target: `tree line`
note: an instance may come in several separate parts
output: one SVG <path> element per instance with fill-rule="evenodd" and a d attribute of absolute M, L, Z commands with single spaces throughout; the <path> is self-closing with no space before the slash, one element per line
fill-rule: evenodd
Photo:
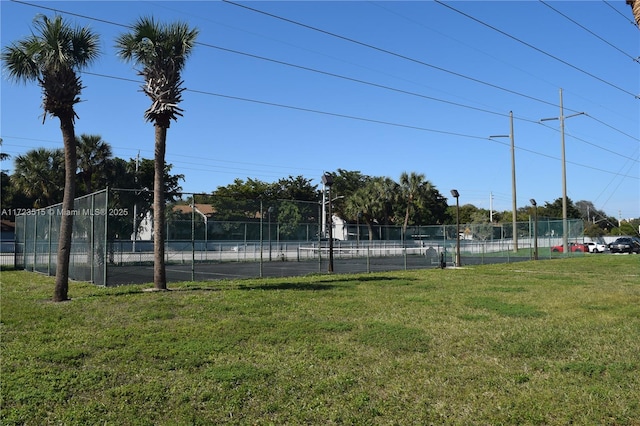
<path fill-rule="evenodd" d="M 154 183 L 154 160 L 145 158 L 131 158 L 127 160 L 113 156 L 111 146 L 98 135 L 83 134 L 76 138 L 77 166 L 74 170 L 76 185 L 76 198 L 107 188 L 121 188 L 140 191 L 134 193 L 142 208 L 137 219 L 143 218 L 150 209 L 152 202 L 152 191 Z M 37 209 L 57 204 L 62 201 L 65 178 L 65 166 L 63 149 L 35 148 L 13 158 L 14 170 L 11 175 L 1 171 L 2 185 L 1 202 L 4 211 L 13 212 L 20 208 Z M 180 198 L 182 189 L 179 182 L 185 179 L 182 174 L 171 174 L 172 164 L 165 164 L 164 175 L 164 190 L 166 199 L 173 203 Z M 112 202 L 115 206 L 121 203 L 130 204 L 126 192 L 116 193 Z M 3 219 L 15 220 L 12 214 L 3 215 Z"/>
<path fill-rule="evenodd" d="M 331 173 L 334 181 L 331 192 L 333 213 L 350 223 L 358 223 L 369 226 L 376 225 L 402 226 L 405 232 L 408 226 L 445 225 L 456 224 L 456 209 L 424 175 L 414 172 L 401 174 L 398 181 L 385 177 L 365 175 L 359 171 L 338 169 Z M 194 203 L 211 205 L 215 211 L 215 220 L 242 221 L 256 219 L 259 209 L 257 201 L 261 200 L 265 209 L 277 201 L 295 200 L 303 218 L 315 221 L 318 215 L 318 204 L 321 199 L 321 188 L 302 176 L 290 176 L 271 183 L 252 178 L 236 179 L 231 184 L 219 187 L 209 194 L 192 195 L 179 203 L 187 204 Z M 620 221 L 596 208 L 592 202 L 583 200 L 574 202 L 567 198 L 567 218 L 584 220 L 585 235 L 593 238 L 607 235 L 636 235 L 640 220 Z M 461 224 L 498 224 L 511 223 L 512 211 L 492 211 L 471 204 L 462 204 L 459 210 Z M 562 219 L 562 197 L 537 206 L 539 219 Z M 517 221 L 526 222 L 534 215 L 533 206 L 521 206 L 516 213 Z M 308 206 L 301 207 L 306 201 Z"/>
<path fill-rule="evenodd" d="M 350 223 L 359 223 L 369 228 L 369 235 L 373 235 L 373 225 L 401 226 L 405 232 L 408 226 L 442 225 L 454 224 L 456 220 L 456 209 L 424 175 L 414 172 L 401 174 L 397 182 L 389 177 L 370 176 L 357 171 L 339 169 L 333 172 L 332 205 L 334 214 Z M 266 210 L 278 203 L 282 206 L 277 213 L 279 222 L 297 223 L 318 222 L 320 213 L 321 188 L 310 179 L 300 176 L 289 176 L 269 183 L 255 178 L 237 179 L 206 194 L 183 194 L 180 185 L 185 176 L 171 173 L 172 164 L 165 164 L 164 193 L 167 201 L 166 216 L 172 219 L 190 219 L 174 209 L 174 205 L 207 204 L 213 207 L 216 221 L 244 221 L 259 220 L 260 201 Z M 136 220 L 138 224 L 153 209 L 154 161 L 150 159 L 122 159 L 113 157 L 111 146 L 98 135 L 83 134 L 76 139 L 77 159 L 76 177 L 77 197 L 108 187 L 126 189 L 130 191 L 115 191 L 110 196 L 113 206 L 138 205 Z M 12 213 L 19 208 L 40 208 L 61 202 L 64 180 L 64 165 L 62 149 L 37 148 L 14 158 L 14 173 L 10 176 L 2 171 L 2 207 Z M 618 223 L 616 219 L 608 216 L 588 201 L 575 202 L 568 198 L 568 219 L 584 219 L 586 235 L 594 237 L 610 234 L 630 234 L 637 225 L 632 222 Z M 461 224 L 511 223 L 511 211 L 490 211 L 471 204 L 462 204 L 459 211 Z M 562 216 L 562 200 L 559 198 L 538 207 L 538 217 L 557 219 Z M 532 214 L 532 206 L 523 206 L 517 210 L 517 221 L 527 222 Z M 129 229 L 129 225 L 123 224 L 123 230 Z M 112 228 L 113 232 L 121 234 L 118 229 Z M 282 205 L 283 200 L 293 202 Z"/>

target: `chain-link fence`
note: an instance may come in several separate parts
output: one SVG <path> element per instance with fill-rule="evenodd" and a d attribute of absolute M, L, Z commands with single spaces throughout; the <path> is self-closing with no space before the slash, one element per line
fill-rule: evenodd
<path fill-rule="evenodd" d="M 459 229 L 454 225 L 409 226 L 406 230 L 399 226 L 386 226 L 373 223 L 347 222 L 336 216 L 329 220 L 321 202 L 286 200 L 273 201 L 219 197 L 190 194 L 189 201 L 166 209 L 165 254 L 167 281 L 184 281 L 273 276 L 287 276 L 327 272 L 330 268 L 335 272 L 372 272 L 386 270 L 430 268 L 460 264 L 464 265 L 521 261 L 533 258 L 535 228 L 532 221 L 517 223 L 515 239 L 512 224 L 461 224 Z M 75 203 L 70 278 L 106 286 L 153 282 L 153 233 L 152 196 L 149 192 L 124 190 L 105 190 L 77 199 Z M 33 271 L 54 275 L 61 206 L 53 206 L 16 217 L 16 264 Z M 556 250 L 563 245 L 563 220 L 538 219 L 538 258 L 582 254 L 578 252 L 562 253 Z M 568 241 L 583 242 L 583 224 L 580 220 L 568 220 Z M 329 225 L 332 230 L 333 241 L 327 240 Z M 460 247 L 460 260 L 455 259 L 458 243 Z"/>
<path fill-rule="evenodd" d="M 105 256 L 108 207 L 108 194 L 106 190 L 78 198 L 74 202 L 74 208 L 69 214 L 73 214 L 73 228 L 69 272 L 69 277 L 75 280 L 92 282 L 101 285 L 107 285 Z M 60 221 L 63 214 L 62 204 L 59 204 L 42 209 L 27 210 L 23 215 L 16 216 L 15 253 L 17 266 L 32 271 L 55 275 Z"/>

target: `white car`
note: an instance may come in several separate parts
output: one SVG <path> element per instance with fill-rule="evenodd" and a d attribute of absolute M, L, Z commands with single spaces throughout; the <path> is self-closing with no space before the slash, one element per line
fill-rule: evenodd
<path fill-rule="evenodd" d="M 589 253 L 601 253 L 605 251 L 606 251 L 607 246 L 605 244 L 593 242 L 588 242 L 586 244 L 589 250 Z"/>

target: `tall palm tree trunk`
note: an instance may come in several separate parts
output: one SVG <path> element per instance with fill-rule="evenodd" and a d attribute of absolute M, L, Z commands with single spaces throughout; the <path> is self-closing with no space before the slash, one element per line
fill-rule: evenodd
<path fill-rule="evenodd" d="M 76 171 L 77 163 L 75 133 L 73 119 L 73 112 L 59 117 L 63 139 L 64 148 L 65 170 L 65 183 L 63 197 L 58 245 L 56 265 L 56 274 L 55 287 L 53 301 L 58 302 L 68 300 L 68 288 L 69 270 L 73 224 L 74 203 L 76 183 Z"/>
<path fill-rule="evenodd" d="M 369 241 L 373 241 L 374 232 L 372 224 L 370 220 L 365 220 L 366 225 L 367 225 L 369 236 Z"/>
<path fill-rule="evenodd" d="M 154 180 L 154 202 L 153 206 L 154 214 L 154 285 L 156 290 L 167 290 L 166 280 L 165 257 L 165 219 L 164 178 L 166 141 L 167 127 L 155 124 L 155 155 L 154 159 L 155 163 Z"/>
<path fill-rule="evenodd" d="M 640 28 L 640 0 L 626 0 L 626 3 L 631 6 L 635 21 L 637 26 Z"/>
<path fill-rule="evenodd" d="M 408 204 L 406 209 L 405 216 L 403 224 L 403 234 L 406 234 L 407 229 L 410 215 L 410 204 Z"/>

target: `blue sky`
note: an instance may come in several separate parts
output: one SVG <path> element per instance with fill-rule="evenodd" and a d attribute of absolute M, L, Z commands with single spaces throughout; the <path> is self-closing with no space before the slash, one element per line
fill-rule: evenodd
<path fill-rule="evenodd" d="M 540 122 L 542 118 L 560 117 L 559 90 L 563 88 L 564 116 L 586 112 L 565 120 L 567 195 L 574 201 L 587 200 L 614 217 L 640 217 L 640 98 L 640 62 L 640 30 L 632 24 L 631 8 L 622 1 L 480 1 L 466 2 L 264 1 L 239 3 L 271 15 L 222 1 L 125 1 L 15 2 L 1 1 L 1 46 L 29 35 L 34 15 L 60 13 L 73 24 L 88 25 L 101 36 L 102 56 L 82 77 L 85 87 L 77 112 L 76 133 L 98 134 L 113 147 L 114 155 L 123 158 L 153 158 L 154 128 L 142 118 L 149 102 L 139 89 L 135 70 L 115 56 L 114 39 L 139 17 L 151 15 L 162 21 L 182 20 L 200 29 L 198 43 L 184 71 L 184 115 L 168 131 L 166 161 L 174 165 L 173 172 L 186 175 L 182 186 L 185 192 L 210 192 L 237 179 L 255 178 L 268 182 L 300 174 L 319 185 L 322 172 L 342 169 L 398 179 L 403 171 L 422 173 L 447 197 L 453 187 L 460 192 L 460 203 L 499 211 L 511 209 L 511 162 L 509 138 L 488 139 L 492 135 L 509 135 L 509 112 L 513 110 L 518 208 L 527 205 L 532 197 L 541 205 L 562 196 L 560 120 Z M 58 120 L 48 118 L 43 126 L 39 87 L 8 82 L 3 76 L 1 87 L 1 130 L 4 152 L 15 156 L 37 147 L 62 147 Z M 2 169 L 12 172 L 11 161 L 2 163 Z"/>

